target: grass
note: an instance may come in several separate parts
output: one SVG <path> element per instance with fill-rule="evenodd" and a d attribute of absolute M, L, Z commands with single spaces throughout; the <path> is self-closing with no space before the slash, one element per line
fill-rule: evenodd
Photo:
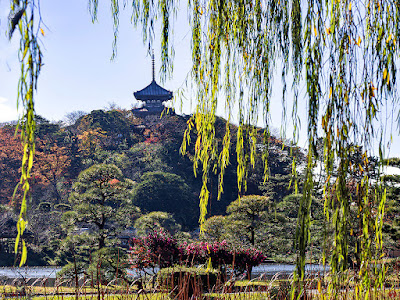
<path fill-rule="evenodd" d="M 158 293 L 140 294 L 135 293 L 135 294 L 110 295 L 99 296 L 101 300 L 173 300 L 165 293 Z M 63 296 L 57 295 L 55 296 L 38 296 L 28 297 L 25 299 L 34 300 L 74 300 L 77 298 L 74 296 Z M 89 295 L 83 296 L 79 295 L 79 300 L 98 300 L 98 295 Z M 7 300 L 21 300 L 21 297 L 10 297 L 12 298 L 7 298 Z"/>
<path fill-rule="evenodd" d="M 243 280 L 229 281 L 212 290 L 208 293 L 197 294 L 201 296 L 195 299 L 214 300 L 254 300 L 269 299 L 273 300 L 290 299 L 291 283 L 291 279 L 281 279 L 263 280 L 257 279 L 255 280 Z M 118 285 L 101 285 L 98 287 L 83 286 L 78 289 L 79 300 L 172 300 L 177 299 L 188 300 L 187 296 L 182 297 L 176 297 L 177 293 L 173 294 L 166 292 L 160 286 L 153 288 L 154 281 L 149 279 L 144 284 L 144 289 L 139 291 L 136 286 L 123 286 L 122 282 L 112 281 Z M 19 287 L 8 285 L 0 285 L 0 300 L 77 300 L 75 295 L 76 289 L 72 286 L 63 286 L 53 287 L 35 286 Z M 318 278 L 311 278 L 306 281 L 307 300 L 334 299 L 356 299 L 355 291 L 356 287 L 356 274 L 349 273 L 348 279 L 335 295 L 332 291 L 328 295 L 327 288 L 327 283 L 331 280 L 330 276 Z M 373 290 L 371 286 L 371 293 L 367 299 L 400 299 L 399 273 L 395 272 L 387 275 L 385 279 L 385 287 L 382 289 Z"/>
<path fill-rule="evenodd" d="M 74 287 L 62 286 L 53 287 L 35 286 L 27 286 L 24 291 L 31 295 L 42 294 L 74 294 L 76 289 Z M 0 295 L 5 294 L 18 293 L 23 291 L 23 286 L 0 285 Z M 126 291 L 126 288 L 119 286 L 102 286 L 101 289 L 107 293 L 122 291 L 122 292 Z M 93 293 L 97 293 L 97 288 L 93 287 L 81 287 L 78 292 L 82 294 L 88 293 L 89 294 Z M 135 290 L 131 288 L 130 290 Z"/>
<path fill-rule="evenodd" d="M 286 299 L 290 299 L 290 294 L 279 293 L 279 290 L 275 289 L 270 289 L 272 290 L 262 292 L 258 291 L 252 292 L 224 293 L 207 293 L 202 295 L 204 300 L 260 300 L 269 299 L 273 300 Z M 100 300 L 173 300 L 174 298 L 170 297 L 168 293 L 159 293 L 155 292 L 147 293 L 142 293 L 132 292 L 134 293 L 116 294 L 100 294 Z M 60 295 L 47 295 L 49 296 L 17 297 L 9 297 L 5 298 L 2 295 L 1 299 L 14 300 L 19 300 L 23 299 L 32 300 L 74 300 L 76 299 L 75 295 L 70 295 L 66 296 Z M 400 289 L 388 289 L 377 293 L 371 293 L 369 299 L 400 299 Z M 307 292 L 308 296 L 307 299 L 310 300 L 331 299 L 333 295 L 322 294 L 315 290 Z M 334 298 L 340 300 L 355 299 L 354 290 L 344 291 L 335 295 Z M 79 300 L 99 300 L 97 293 L 90 295 L 79 295 Z"/>

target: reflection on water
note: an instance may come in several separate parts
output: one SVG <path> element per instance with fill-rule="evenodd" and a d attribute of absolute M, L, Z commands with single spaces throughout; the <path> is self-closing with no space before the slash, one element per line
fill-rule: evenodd
<path fill-rule="evenodd" d="M 25 267 L 19 268 L 15 267 L 0 267 L 0 277 L 15 278 L 54 278 L 56 277 L 56 273 L 60 271 L 62 267 Z"/>
<path fill-rule="evenodd" d="M 252 272 L 254 276 L 257 276 L 263 274 L 270 275 L 274 275 L 278 273 L 288 274 L 292 274 L 295 270 L 296 269 L 296 265 L 290 264 L 263 264 L 253 268 Z M 324 273 L 329 271 L 329 266 L 324 266 L 320 264 L 306 264 L 305 267 L 305 273 L 308 274 Z"/>
<path fill-rule="evenodd" d="M 60 271 L 62 267 L 26 267 L 20 268 L 4 267 L 0 267 L 0 277 L 15 278 L 56 278 L 56 273 Z M 290 264 L 264 264 L 253 268 L 252 275 L 257 277 L 262 274 L 265 274 L 269 276 L 274 275 L 278 273 L 287 274 L 292 274 L 297 266 Z M 305 267 L 306 274 L 314 273 L 323 273 L 329 271 L 329 266 L 325 266 L 318 264 L 307 264 Z M 135 271 L 137 270 L 127 269 L 128 274 L 134 277 L 140 274 Z M 158 272 L 158 268 L 147 270 L 150 274 L 154 272 Z"/>

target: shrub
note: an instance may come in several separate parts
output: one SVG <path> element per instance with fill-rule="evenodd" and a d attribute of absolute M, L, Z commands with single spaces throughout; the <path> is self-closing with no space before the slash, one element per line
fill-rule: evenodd
<path fill-rule="evenodd" d="M 254 248 L 240 248 L 236 250 L 235 250 L 233 254 L 234 256 L 234 270 L 238 272 L 239 273 L 243 273 L 246 271 L 250 272 L 252 268 L 262 263 L 266 258 L 262 253 L 262 252 Z"/>
<path fill-rule="evenodd" d="M 258 265 L 267 258 L 259 251 L 253 248 L 249 248 L 229 249 L 226 241 L 210 243 L 204 242 L 187 244 L 183 243 L 179 245 L 177 241 L 164 231 L 155 231 L 146 237 L 137 239 L 133 239 L 132 256 L 131 262 L 134 267 L 140 269 L 159 266 L 161 268 L 170 267 L 178 263 L 192 266 L 211 263 L 213 268 L 219 269 L 224 274 L 228 265 L 232 265 L 235 272 L 240 274 L 247 271 L 249 276 L 253 267 Z"/>
<path fill-rule="evenodd" d="M 133 267 L 141 269 L 158 266 L 161 268 L 171 267 L 182 259 L 183 253 L 183 249 L 179 247 L 177 241 L 167 233 L 161 229 L 161 230 L 154 231 L 145 237 L 131 240 L 133 245 L 131 249 L 132 251 L 131 262 Z"/>

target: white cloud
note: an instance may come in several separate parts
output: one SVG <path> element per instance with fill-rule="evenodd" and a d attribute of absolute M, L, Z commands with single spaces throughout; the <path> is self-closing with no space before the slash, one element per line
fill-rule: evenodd
<path fill-rule="evenodd" d="M 16 103 L 9 100 L 3 97 L 0 97 L 0 122 L 6 122 L 16 120 L 18 119 L 18 113 L 16 107 Z"/>

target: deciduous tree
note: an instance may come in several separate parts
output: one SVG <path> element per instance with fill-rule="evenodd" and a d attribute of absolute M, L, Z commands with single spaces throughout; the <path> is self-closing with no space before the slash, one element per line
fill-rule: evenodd
<path fill-rule="evenodd" d="M 0 204 L 7 204 L 11 203 L 14 191 L 20 179 L 20 170 L 22 154 L 22 146 L 20 140 L 14 135 L 15 129 L 11 127 L 10 128 L 4 127 L 0 129 L 0 178 L 3 178 L 0 181 Z M 16 194 L 20 196 L 20 193 Z M 20 189 L 17 191 L 20 192 Z"/>

